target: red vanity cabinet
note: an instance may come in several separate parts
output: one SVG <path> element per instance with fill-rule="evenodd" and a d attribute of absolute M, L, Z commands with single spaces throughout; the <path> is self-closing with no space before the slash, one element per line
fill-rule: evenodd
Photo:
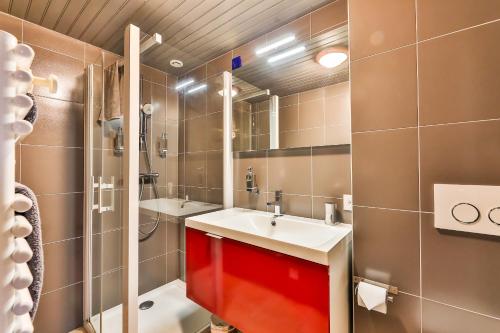
<path fill-rule="evenodd" d="M 274 333 L 278 332 L 297 333 L 329 333 L 329 275 L 327 266 L 308 261 L 226 238 L 222 238 L 191 228 L 186 228 L 186 274 L 187 296 L 194 301 L 246 333 Z"/>

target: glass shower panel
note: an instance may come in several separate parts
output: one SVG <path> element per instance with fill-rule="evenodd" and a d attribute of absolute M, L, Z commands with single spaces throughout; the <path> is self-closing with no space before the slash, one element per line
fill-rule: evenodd
<path fill-rule="evenodd" d="M 89 239 L 86 243 L 89 248 L 86 252 L 89 256 L 87 277 L 91 282 L 87 293 L 88 311 L 87 325 L 97 332 L 121 332 L 121 328 L 115 325 L 121 323 L 121 244 L 122 240 L 121 195 L 123 188 L 122 165 L 122 152 L 116 144 L 123 125 L 123 119 L 119 116 L 110 117 L 106 112 L 106 108 L 111 107 L 108 98 L 116 98 L 119 102 L 120 96 L 110 96 L 110 86 L 114 73 L 111 72 L 120 66 L 115 66 L 118 57 L 103 52 L 100 63 L 89 66 L 87 72 L 93 72 L 88 77 L 88 95 L 87 103 L 92 105 L 87 115 L 87 145 L 91 145 L 91 149 L 86 149 L 87 175 L 87 199 L 88 229 L 86 234 Z M 118 73 L 118 77 L 123 74 Z"/>

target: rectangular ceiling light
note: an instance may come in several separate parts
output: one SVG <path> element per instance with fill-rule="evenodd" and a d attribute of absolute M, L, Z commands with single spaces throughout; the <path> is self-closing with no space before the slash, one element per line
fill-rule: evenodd
<path fill-rule="evenodd" d="M 284 52 L 278 54 L 269 58 L 268 57 L 268 62 L 271 63 L 275 62 L 290 56 L 303 52 L 306 50 L 305 46 L 300 46 L 288 50 Z"/>
<path fill-rule="evenodd" d="M 257 49 L 256 52 L 257 55 L 260 55 L 275 49 L 279 48 L 279 47 L 287 44 L 295 40 L 295 35 L 291 35 L 291 36 L 286 37 L 268 45 L 264 47 Z"/>
<path fill-rule="evenodd" d="M 175 88 L 177 90 L 179 90 L 195 82 L 194 81 L 193 79 L 192 79 L 190 79 L 185 81 L 181 83 L 177 84 Z"/>
<path fill-rule="evenodd" d="M 187 94 L 190 94 L 205 88 L 207 87 L 207 84 L 201 84 L 187 91 Z"/>

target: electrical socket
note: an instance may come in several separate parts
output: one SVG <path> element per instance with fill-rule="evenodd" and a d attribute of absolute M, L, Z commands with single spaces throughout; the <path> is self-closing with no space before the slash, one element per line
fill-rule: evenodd
<path fill-rule="evenodd" d="M 352 195 L 344 194 L 343 197 L 343 207 L 344 211 L 352 211 L 353 209 Z"/>

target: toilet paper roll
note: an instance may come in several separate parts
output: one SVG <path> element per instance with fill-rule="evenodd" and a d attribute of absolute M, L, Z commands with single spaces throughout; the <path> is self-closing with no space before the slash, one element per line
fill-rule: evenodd
<path fill-rule="evenodd" d="M 24 289 L 18 290 L 16 293 L 15 300 L 12 308 L 12 312 L 16 315 L 19 316 L 23 315 L 27 313 L 33 308 L 33 301 L 30 294 L 28 289 L 26 288 Z"/>
<path fill-rule="evenodd" d="M 374 285 L 364 282 L 359 282 L 358 287 L 357 300 L 359 305 L 366 308 L 371 311 L 371 310 L 386 314 L 387 312 L 387 289 L 385 288 Z"/>

